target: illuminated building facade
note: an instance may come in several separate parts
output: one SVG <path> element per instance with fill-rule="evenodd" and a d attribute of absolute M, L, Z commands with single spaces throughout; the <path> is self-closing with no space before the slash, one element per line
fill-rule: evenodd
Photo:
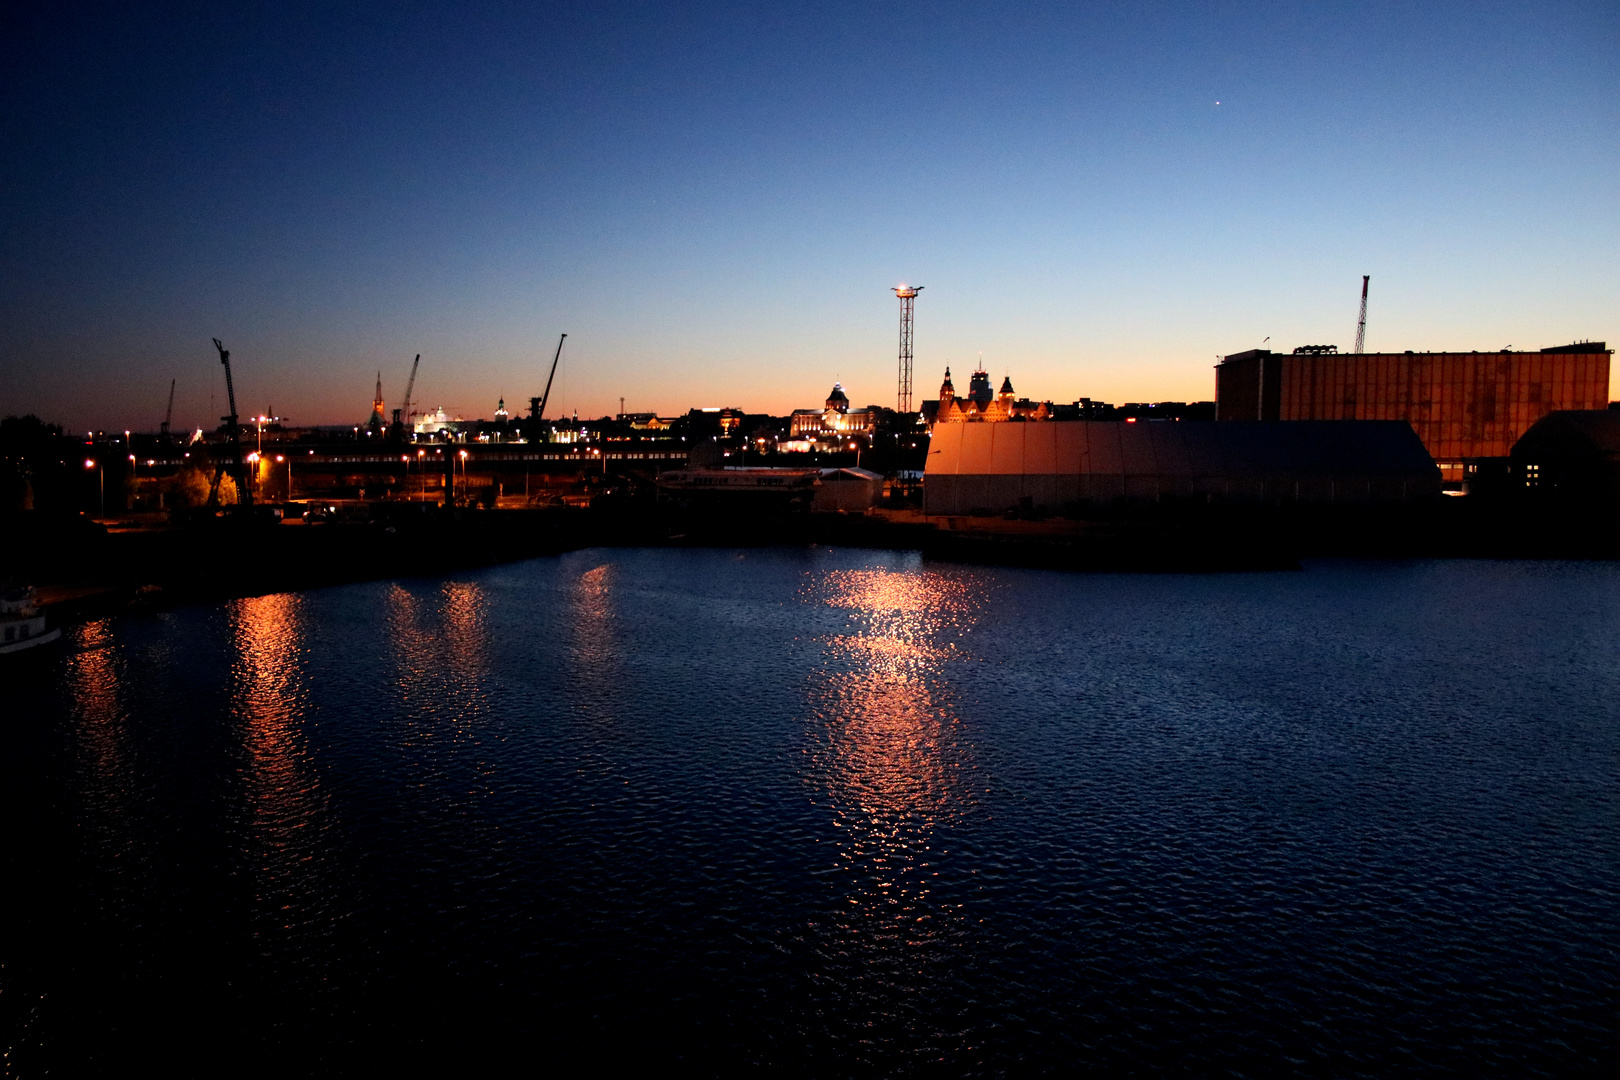
<path fill-rule="evenodd" d="M 992 394 L 989 374 L 981 367 L 971 375 L 968 395 L 960 398 L 956 396 L 949 367 L 945 372 L 938 401 L 925 403 L 924 417 L 929 423 L 1002 422 L 1016 420 L 1037 421 L 1050 419 L 1052 414 L 1051 403 L 1017 398 L 1009 376 L 1005 377 L 999 392 Z"/>
<path fill-rule="evenodd" d="M 1216 368 L 1217 420 L 1401 420 L 1409 422 L 1449 482 L 1462 481 L 1467 459 L 1507 456 L 1515 442 L 1538 420 L 1554 410 L 1593 410 L 1606 408 L 1611 354 L 1603 342 L 1584 342 L 1532 352 L 1339 354 L 1332 346 L 1307 347 L 1286 355 L 1258 349 L 1227 356 Z"/>
<path fill-rule="evenodd" d="M 836 382 L 822 410 L 810 409 L 795 410 L 790 417 L 790 438 L 832 445 L 854 437 L 867 438 L 876 429 L 877 409 L 872 407 L 853 411 L 842 385 Z"/>

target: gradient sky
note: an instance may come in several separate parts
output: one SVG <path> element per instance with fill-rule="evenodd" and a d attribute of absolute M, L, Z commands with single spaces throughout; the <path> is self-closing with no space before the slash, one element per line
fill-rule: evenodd
<path fill-rule="evenodd" d="M 540 392 L 558 332 L 570 333 L 551 412 L 675 411 L 718 404 L 776 413 L 817 404 L 837 377 L 857 404 L 895 404 L 896 283 L 924 284 L 917 306 L 917 399 L 933 397 L 946 362 L 962 375 L 978 361 L 1035 399 L 1184 400 L 1212 398 L 1215 356 L 1259 345 L 1352 344 L 1361 274 L 1372 274 L 1369 349 L 1524 349 L 1620 335 L 1620 4 L 1590 3 L 964 4 L 584 4 L 46 5 L 1 17 L 0 414 L 33 412 L 76 428 L 157 428 L 171 377 L 178 380 L 175 427 L 202 426 L 226 410 L 212 336 L 228 344 L 243 413 L 271 406 L 297 423 L 363 423 L 378 367 L 392 408 L 419 351 L 418 403 L 481 417 Z"/>

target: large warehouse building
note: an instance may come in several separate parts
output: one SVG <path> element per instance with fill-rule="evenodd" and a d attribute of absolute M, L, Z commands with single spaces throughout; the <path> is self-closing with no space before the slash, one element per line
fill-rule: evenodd
<path fill-rule="evenodd" d="M 1217 420 L 1403 420 L 1410 424 L 1439 466 L 1444 481 L 1461 482 L 1466 459 L 1507 456 L 1515 442 L 1538 420 L 1551 411 L 1605 409 L 1608 399 L 1610 354 L 1604 342 L 1584 342 L 1532 352 L 1468 353 L 1386 353 L 1340 354 L 1331 347 L 1307 347 L 1285 355 L 1257 349 L 1228 356 L 1216 367 Z"/>
<path fill-rule="evenodd" d="M 940 424 L 933 429 L 924 486 L 924 511 L 931 515 L 968 515 L 1022 508 L 1040 513 L 1125 502 L 1187 501 L 1196 503 L 1337 504 L 1396 503 L 1437 496 L 1441 487 L 1436 467 L 1409 425 L 1400 422 L 1364 423 L 1221 424 L 1207 421 L 1076 421 L 1044 423 Z"/>

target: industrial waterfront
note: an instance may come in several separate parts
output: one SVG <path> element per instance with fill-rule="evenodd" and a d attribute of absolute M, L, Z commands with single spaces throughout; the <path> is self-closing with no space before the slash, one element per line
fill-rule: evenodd
<path fill-rule="evenodd" d="M 210 1071 L 224 1054 L 274 1074 L 343 1073 L 389 1061 L 461 1066 L 516 1061 L 590 1072 L 633 1061 L 714 1074 L 750 1069 L 821 1076 L 1068 1072 L 1592 1075 L 1620 1051 L 1612 1011 L 1620 974 L 1614 893 L 1620 572 L 1613 563 L 1307 560 L 1301 573 L 1092 574 L 932 563 L 908 554 L 820 547 L 586 549 L 496 567 L 125 614 L 73 626 L 65 650 L 13 677 L 0 743 L 8 889 L 3 996 L 14 1072 L 109 1072 L 154 1059 L 176 1072 Z"/>

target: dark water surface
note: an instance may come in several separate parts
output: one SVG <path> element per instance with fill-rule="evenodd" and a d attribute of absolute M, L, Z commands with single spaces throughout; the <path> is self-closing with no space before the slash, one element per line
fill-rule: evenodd
<path fill-rule="evenodd" d="M 933 565 L 906 554 L 816 549 L 588 551 L 437 580 L 364 584 L 116 619 L 81 627 L 54 660 L 10 668 L 0 743 L 1 1013 L 10 1075 L 70 1074 L 143 1062 L 177 1070 L 346 1071 L 388 1059 L 506 1060 L 589 1070 L 640 1057 L 710 1073 L 749 1068 L 836 1075 L 1096 1073 L 1592 1074 L 1615 1064 L 1620 1035 L 1620 564 L 1318 562 L 1301 573 L 1206 576 L 1085 575 Z"/>

